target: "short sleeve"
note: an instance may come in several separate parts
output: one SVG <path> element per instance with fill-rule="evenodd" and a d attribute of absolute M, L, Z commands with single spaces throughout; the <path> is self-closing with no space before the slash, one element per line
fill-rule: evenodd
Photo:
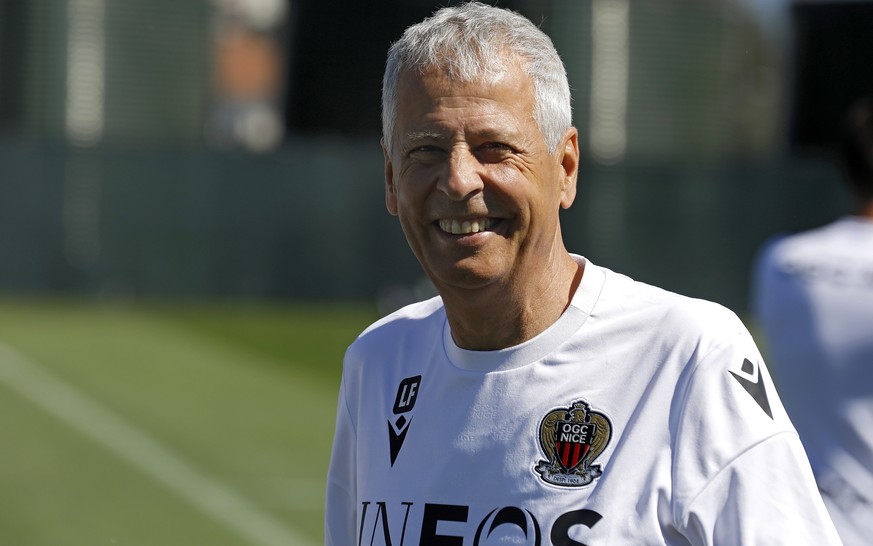
<path fill-rule="evenodd" d="M 683 402 L 671 417 L 674 422 L 674 516 L 677 525 L 693 544 L 706 545 L 725 544 L 740 545 L 763 544 L 840 544 L 815 483 L 806 454 L 776 392 L 769 373 L 751 336 L 736 318 L 735 334 L 708 349 L 704 347 L 683 395 Z"/>
<path fill-rule="evenodd" d="M 802 447 L 797 436 L 787 432 L 769 438 L 746 451 L 715 475 L 689 505 L 686 510 L 685 533 L 694 545 L 756 545 L 765 544 L 769 546 L 837 545 L 841 543 L 818 493 Z"/>

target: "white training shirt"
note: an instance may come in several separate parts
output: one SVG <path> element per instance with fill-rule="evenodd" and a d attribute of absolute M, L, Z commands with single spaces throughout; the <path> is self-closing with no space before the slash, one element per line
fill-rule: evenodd
<path fill-rule="evenodd" d="M 873 221 L 855 217 L 845 217 L 824 227 L 774 241 L 762 250 L 756 272 L 754 306 L 765 340 L 769 358 L 787 408 L 806 448 L 829 510 L 845 545 L 873 545 Z"/>
<path fill-rule="evenodd" d="M 325 545 L 352 546 L 617 545 L 827 545 L 840 543 L 818 494 L 802 446 L 783 409 L 751 337 L 738 318 L 723 307 L 651 287 L 587 262 L 582 280 L 566 312 L 546 331 L 519 346 L 497 351 L 468 351 L 455 346 L 440 298 L 408 306 L 371 326 L 351 345 L 346 354 L 327 489 Z"/>

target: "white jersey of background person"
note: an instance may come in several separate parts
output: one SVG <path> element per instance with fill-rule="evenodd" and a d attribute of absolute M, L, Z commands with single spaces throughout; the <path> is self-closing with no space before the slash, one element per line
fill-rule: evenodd
<path fill-rule="evenodd" d="M 490 545 L 497 544 L 554 545 L 761 545 L 840 544 L 820 498 L 799 439 L 782 406 L 750 334 L 734 314 L 717 304 L 688 298 L 640 283 L 587 261 L 583 277 L 565 314 L 545 332 L 518 346 L 495 351 L 466 351 L 455 346 L 439 297 L 407 307 L 373 325 L 352 344 L 346 355 L 327 490 L 326 544 L 334 546 Z"/>
<path fill-rule="evenodd" d="M 765 336 L 767 351 L 787 409 L 800 434 L 835 524 L 846 545 L 873 545 L 873 219 L 848 216 L 824 227 L 777 240 L 763 250 L 757 267 L 754 305 L 759 323 Z"/>

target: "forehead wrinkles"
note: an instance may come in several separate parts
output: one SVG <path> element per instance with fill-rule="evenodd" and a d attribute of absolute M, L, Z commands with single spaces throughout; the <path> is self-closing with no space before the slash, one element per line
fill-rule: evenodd
<path fill-rule="evenodd" d="M 526 131 L 520 119 L 510 111 L 493 110 L 471 113 L 466 112 L 465 108 L 461 107 L 456 109 L 448 108 L 427 113 L 406 123 L 399 136 L 404 147 L 430 142 L 437 143 L 497 141 L 524 147 L 531 138 L 529 134 L 533 124 L 532 117 Z"/>
<path fill-rule="evenodd" d="M 504 72 L 486 81 L 460 82 L 442 73 L 432 72 L 423 75 L 407 74 L 401 81 L 398 105 L 399 115 L 396 135 L 403 139 L 442 138 L 462 132 L 468 132 L 483 138 L 513 135 L 519 137 L 537 127 L 532 83 L 520 71 Z"/>

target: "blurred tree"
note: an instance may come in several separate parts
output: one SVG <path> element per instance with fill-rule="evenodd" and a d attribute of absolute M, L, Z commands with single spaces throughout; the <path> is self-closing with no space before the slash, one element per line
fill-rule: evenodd
<path fill-rule="evenodd" d="M 377 2 L 361 2 L 357 0 L 339 0 L 332 2 L 317 0 L 298 0 L 294 4 L 296 26 L 290 46 L 290 63 L 286 113 L 286 122 L 291 132 L 306 133 L 332 133 L 348 135 L 378 135 L 381 129 L 380 118 L 381 84 L 386 53 L 391 43 L 399 38 L 405 28 L 429 15 L 442 6 L 456 4 L 458 1 L 414 0 L 381 0 Z M 529 0 L 501 1 L 501 6 L 519 11 L 538 23 L 545 20 L 551 2 Z"/>
<path fill-rule="evenodd" d="M 790 136 L 792 146 L 799 148 L 832 149 L 837 141 L 842 114 L 856 98 L 873 92 L 873 6 L 873 2 L 843 1 L 839 2 L 812 2 L 796 3 L 792 9 L 795 39 L 794 50 L 795 75 Z"/>
<path fill-rule="evenodd" d="M 23 0 L 5 0 L 0 3 L 0 130 L 9 129 L 18 129 L 23 122 L 24 102 L 24 86 L 20 84 L 24 79 L 25 68 L 23 47 L 26 42 L 27 27 L 25 23 L 27 16 L 27 3 Z"/>

